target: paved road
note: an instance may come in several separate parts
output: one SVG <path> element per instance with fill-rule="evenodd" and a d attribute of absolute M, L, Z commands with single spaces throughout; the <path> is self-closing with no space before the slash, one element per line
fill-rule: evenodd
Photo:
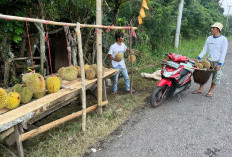
<path fill-rule="evenodd" d="M 86 156 L 97 157 L 232 157 L 232 77 L 232 42 L 229 43 L 229 51 L 226 60 L 226 64 L 223 71 L 223 75 L 221 85 L 216 87 L 213 98 L 209 98 L 205 97 L 210 85 L 209 82 L 206 86 L 203 94 L 191 94 L 191 92 L 198 88 L 198 85 L 193 83 L 189 90 L 181 93 L 179 97 L 172 98 L 166 101 L 159 107 L 155 109 L 150 108 L 150 106 L 145 107 L 142 111 L 133 116 L 127 123 L 119 128 L 113 136 L 106 139 L 97 150 L 97 152 L 95 153 L 86 154 Z"/>

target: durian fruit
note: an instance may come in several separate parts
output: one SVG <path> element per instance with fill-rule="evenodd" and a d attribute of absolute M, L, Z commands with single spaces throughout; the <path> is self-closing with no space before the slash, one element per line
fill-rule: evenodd
<path fill-rule="evenodd" d="M 32 99 L 33 93 L 30 89 L 31 88 L 25 87 L 23 87 L 20 93 L 21 99 L 21 103 L 26 104 L 27 103 Z"/>
<path fill-rule="evenodd" d="M 117 61 L 121 61 L 123 57 L 122 53 L 117 53 L 115 56 L 115 57 Z"/>
<path fill-rule="evenodd" d="M 6 99 L 6 103 L 5 107 L 8 109 L 13 109 L 17 107 L 18 107 L 19 103 L 20 105 L 21 98 L 19 93 L 15 92 L 10 92 L 9 94 L 8 92 Z"/>
<path fill-rule="evenodd" d="M 77 79 L 78 72 L 76 68 L 77 67 L 71 66 L 70 67 L 66 67 L 63 74 L 63 78 L 62 76 L 61 78 L 68 81 L 72 81 Z"/>
<path fill-rule="evenodd" d="M 2 88 L 0 88 L 0 109 L 4 108 L 6 104 L 6 100 L 7 92 Z"/>
<path fill-rule="evenodd" d="M 209 69 L 210 67 L 211 66 L 209 61 L 205 60 L 204 59 L 201 63 L 203 66 L 203 68 Z"/>
<path fill-rule="evenodd" d="M 16 92 L 20 93 L 22 89 L 23 88 L 21 84 L 15 84 L 11 89 L 12 92 Z"/>
<path fill-rule="evenodd" d="M 129 54 L 128 59 L 131 64 L 131 56 L 132 56 L 132 62 L 134 63 L 136 61 L 136 57 L 137 56 L 133 55 L 130 56 Z"/>
<path fill-rule="evenodd" d="M 59 78 L 55 76 L 51 76 L 47 78 L 46 81 L 47 92 L 50 93 L 54 93 L 58 91 L 59 91 L 60 87 L 61 87 L 61 83 Z"/>
<path fill-rule="evenodd" d="M 63 67 L 58 70 L 58 76 L 62 78 L 63 78 L 65 67 Z"/>
<path fill-rule="evenodd" d="M 78 72 L 78 77 L 81 76 L 81 70 L 80 66 L 76 66 L 76 68 Z"/>
<path fill-rule="evenodd" d="M 91 68 L 95 71 L 95 75 L 97 78 L 97 66 L 98 65 L 95 64 L 91 65 Z M 102 74 L 104 77 L 105 68 L 106 67 L 102 66 Z"/>
<path fill-rule="evenodd" d="M 29 73 L 25 75 L 24 75 L 22 79 L 25 85 L 29 88 L 30 88 L 33 93 L 38 93 L 43 92 L 46 88 L 46 86 L 44 78 L 41 74 L 35 73 Z"/>
<path fill-rule="evenodd" d="M 196 62 L 195 67 L 199 67 L 201 70 L 203 67 L 204 66 L 200 63 L 197 63 Z"/>
<path fill-rule="evenodd" d="M 95 72 L 92 68 L 89 68 L 86 72 L 86 77 L 87 79 L 91 79 L 95 78 L 96 73 Z"/>
<path fill-rule="evenodd" d="M 38 99 L 43 97 L 44 95 L 45 97 L 46 91 L 42 91 L 44 92 L 34 93 L 33 96 L 34 98 Z"/>
<path fill-rule="evenodd" d="M 61 84 L 61 86 L 63 81 L 61 77 L 58 77 L 59 81 L 60 79 Z"/>
<path fill-rule="evenodd" d="M 90 67 L 90 65 L 86 64 L 85 63 L 84 67 L 85 73 Z"/>
<path fill-rule="evenodd" d="M 91 65 L 91 67 L 97 74 L 97 66 L 98 65 L 95 64 Z"/>

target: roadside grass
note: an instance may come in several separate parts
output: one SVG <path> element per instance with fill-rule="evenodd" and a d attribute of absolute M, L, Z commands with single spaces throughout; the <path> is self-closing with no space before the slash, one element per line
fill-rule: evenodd
<path fill-rule="evenodd" d="M 129 93 L 125 92 L 124 80 L 120 77 L 119 82 L 119 90 L 116 96 L 111 95 L 112 87 L 108 87 L 108 99 L 109 103 L 106 108 L 103 109 L 103 115 L 98 115 L 95 111 L 87 115 L 87 130 L 85 133 L 81 132 L 81 118 L 74 119 L 35 137 L 24 142 L 24 147 L 26 156 L 33 157 L 48 157 L 61 156 L 59 157 L 82 156 L 90 147 L 96 148 L 98 141 L 105 138 L 127 120 L 137 109 L 149 104 L 147 100 L 158 82 L 154 80 L 142 78 L 140 75 L 141 72 L 145 72 L 152 73 L 161 67 L 159 63 L 164 54 L 170 52 L 177 52 L 177 50 L 164 46 L 163 52 L 155 56 L 148 45 L 144 45 L 138 48 L 138 52 L 136 52 L 137 60 L 134 66 L 133 88 L 137 91 L 131 97 Z M 201 38 L 199 39 L 187 41 L 183 39 L 182 43 L 181 54 L 195 59 L 201 51 L 205 42 L 205 38 Z M 34 124 L 38 126 L 46 123 L 81 109 L 81 105 L 78 101 L 73 103 L 55 112 Z M 87 102 L 89 106 L 96 103 L 96 99 L 89 94 Z M 0 147 L 0 156 L 5 157 L 10 155 L 7 152 Z M 130 73 L 130 67 L 127 61 L 128 72 Z M 17 150 L 15 146 L 10 148 L 15 151 Z"/>

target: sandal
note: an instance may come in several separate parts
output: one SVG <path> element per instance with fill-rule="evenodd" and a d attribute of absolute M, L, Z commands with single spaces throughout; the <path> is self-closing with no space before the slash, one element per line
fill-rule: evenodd
<path fill-rule="evenodd" d="M 192 94 L 201 94 L 203 92 L 199 90 L 195 90 L 197 91 L 192 92 Z"/>
<path fill-rule="evenodd" d="M 206 97 L 212 97 L 212 94 L 214 93 L 208 93 L 207 92 Z"/>

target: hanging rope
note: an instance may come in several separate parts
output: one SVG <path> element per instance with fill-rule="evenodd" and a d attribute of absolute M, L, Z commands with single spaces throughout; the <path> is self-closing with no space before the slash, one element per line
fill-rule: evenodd
<path fill-rule="evenodd" d="M 26 26 L 28 38 L 29 46 L 31 55 L 31 59 L 32 63 L 33 71 L 35 71 L 34 67 L 33 58 L 32 50 L 31 50 L 30 37 L 27 24 L 27 18 L 26 20 Z"/>
<path fill-rule="evenodd" d="M 49 53 L 50 69 L 51 71 L 51 76 L 53 76 L 52 69 L 51 55 L 50 50 L 49 36 L 48 34 L 47 23 L 48 23 L 46 20 L 46 34 L 45 41 L 47 42 Z"/>
<path fill-rule="evenodd" d="M 69 27 L 66 23 L 66 38 L 67 46 L 68 58 L 69 66 L 71 66 L 70 57 L 70 55 L 68 45 L 68 34 L 69 34 L 71 38 L 70 29 L 69 31 Z"/>

